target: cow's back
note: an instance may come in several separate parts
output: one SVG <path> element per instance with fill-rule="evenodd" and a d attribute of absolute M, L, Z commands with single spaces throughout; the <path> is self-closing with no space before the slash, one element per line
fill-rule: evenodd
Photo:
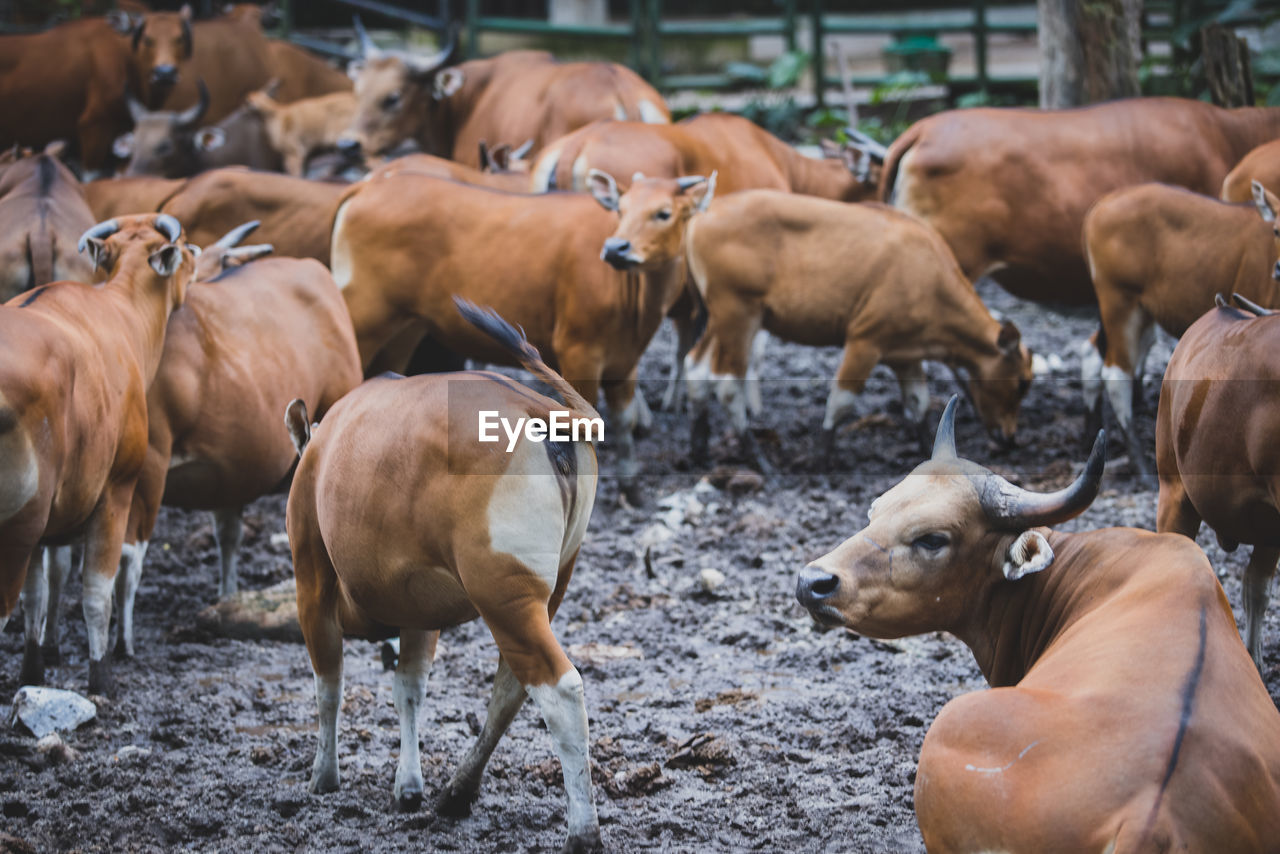
<path fill-rule="evenodd" d="M 1224 201 L 1246 203 L 1252 201 L 1251 182 L 1257 181 L 1273 192 L 1280 192 L 1280 138 L 1259 146 L 1248 153 L 1231 171 L 1223 181 L 1220 196 Z"/>

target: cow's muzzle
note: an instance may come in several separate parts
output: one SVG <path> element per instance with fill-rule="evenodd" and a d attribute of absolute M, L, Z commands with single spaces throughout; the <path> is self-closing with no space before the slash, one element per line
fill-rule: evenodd
<path fill-rule="evenodd" d="M 809 565 L 802 569 L 797 578 L 795 595 L 800 604 L 806 608 L 818 621 L 831 625 L 843 624 L 843 618 L 830 602 L 839 590 L 840 584 L 839 578 L 813 565 Z"/>
<path fill-rule="evenodd" d="M 335 146 L 339 154 L 350 161 L 359 158 L 362 148 L 360 141 L 356 137 L 344 136 L 338 139 Z"/>
<path fill-rule="evenodd" d="M 600 257 L 614 268 L 620 270 L 627 270 L 638 266 L 643 260 L 634 251 L 629 240 L 620 238 L 610 237 L 604 243 Z"/>
<path fill-rule="evenodd" d="M 175 65 L 167 64 L 154 66 L 151 71 L 150 80 L 153 85 L 169 86 L 177 83 L 178 77 L 178 70 Z"/>

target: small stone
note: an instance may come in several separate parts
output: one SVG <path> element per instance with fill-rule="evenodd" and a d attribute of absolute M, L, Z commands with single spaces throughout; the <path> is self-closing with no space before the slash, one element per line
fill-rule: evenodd
<path fill-rule="evenodd" d="M 288 552 L 290 549 L 289 538 L 287 532 L 278 532 L 271 535 L 269 540 L 270 547 L 274 550 L 281 552 Z"/>
<path fill-rule="evenodd" d="M 711 568 L 701 569 L 698 575 L 699 584 L 705 592 L 711 593 L 724 584 L 726 578 L 724 574 L 718 570 Z"/>
<path fill-rule="evenodd" d="M 153 752 L 149 749 L 135 745 L 127 745 L 123 747 L 112 757 L 112 761 L 119 762 L 135 758 L 143 758 L 148 756 Z"/>
<path fill-rule="evenodd" d="M 23 686 L 15 696 L 9 723 L 15 728 L 19 723 L 39 739 L 58 730 L 69 731 L 93 719 L 98 711 L 93 702 L 71 691 L 33 686 Z"/>
<path fill-rule="evenodd" d="M 74 761 L 79 758 L 79 753 L 64 742 L 57 732 L 53 732 L 39 739 L 36 745 L 37 752 L 45 757 L 46 761 L 49 765 L 63 764 Z"/>
<path fill-rule="evenodd" d="M 764 485 L 764 479 L 762 475 L 752 470 L 746 469 L 741 469 L 730 478 L 726 485 L 726 491 L 735 495 L 743 495 L 759 491 Z"/>

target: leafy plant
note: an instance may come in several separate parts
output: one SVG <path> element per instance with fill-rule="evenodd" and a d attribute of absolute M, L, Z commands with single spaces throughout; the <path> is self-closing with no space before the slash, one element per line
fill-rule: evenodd
<path fill-rule="evenodd" d="M 736 81 L 757 89 L 752 98 L 738 111 L 740 115 L 760 125 L 775 135 L 785 139 L 795 138 L 805 121 L 805 110 L 795 100 L 795 89 L 810 62 L 810 55 L 800 51 L 791 51 L 781 55 L 766 68 L 743 62 L 728 63 L 726 73 Z"/>

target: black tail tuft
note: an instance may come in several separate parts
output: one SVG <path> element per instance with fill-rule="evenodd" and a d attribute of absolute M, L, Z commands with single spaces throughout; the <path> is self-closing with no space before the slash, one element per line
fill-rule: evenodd
<path fill-rule="evenodd" d="M 510 324 L 491 308 L 483 308 L 463 298 L 455 296 L 454 301 L 462 317 L 493 339 L 520 361 L 528 359 L 542 361 L 537 351 L 528 341 L 523 329 Z"/>

